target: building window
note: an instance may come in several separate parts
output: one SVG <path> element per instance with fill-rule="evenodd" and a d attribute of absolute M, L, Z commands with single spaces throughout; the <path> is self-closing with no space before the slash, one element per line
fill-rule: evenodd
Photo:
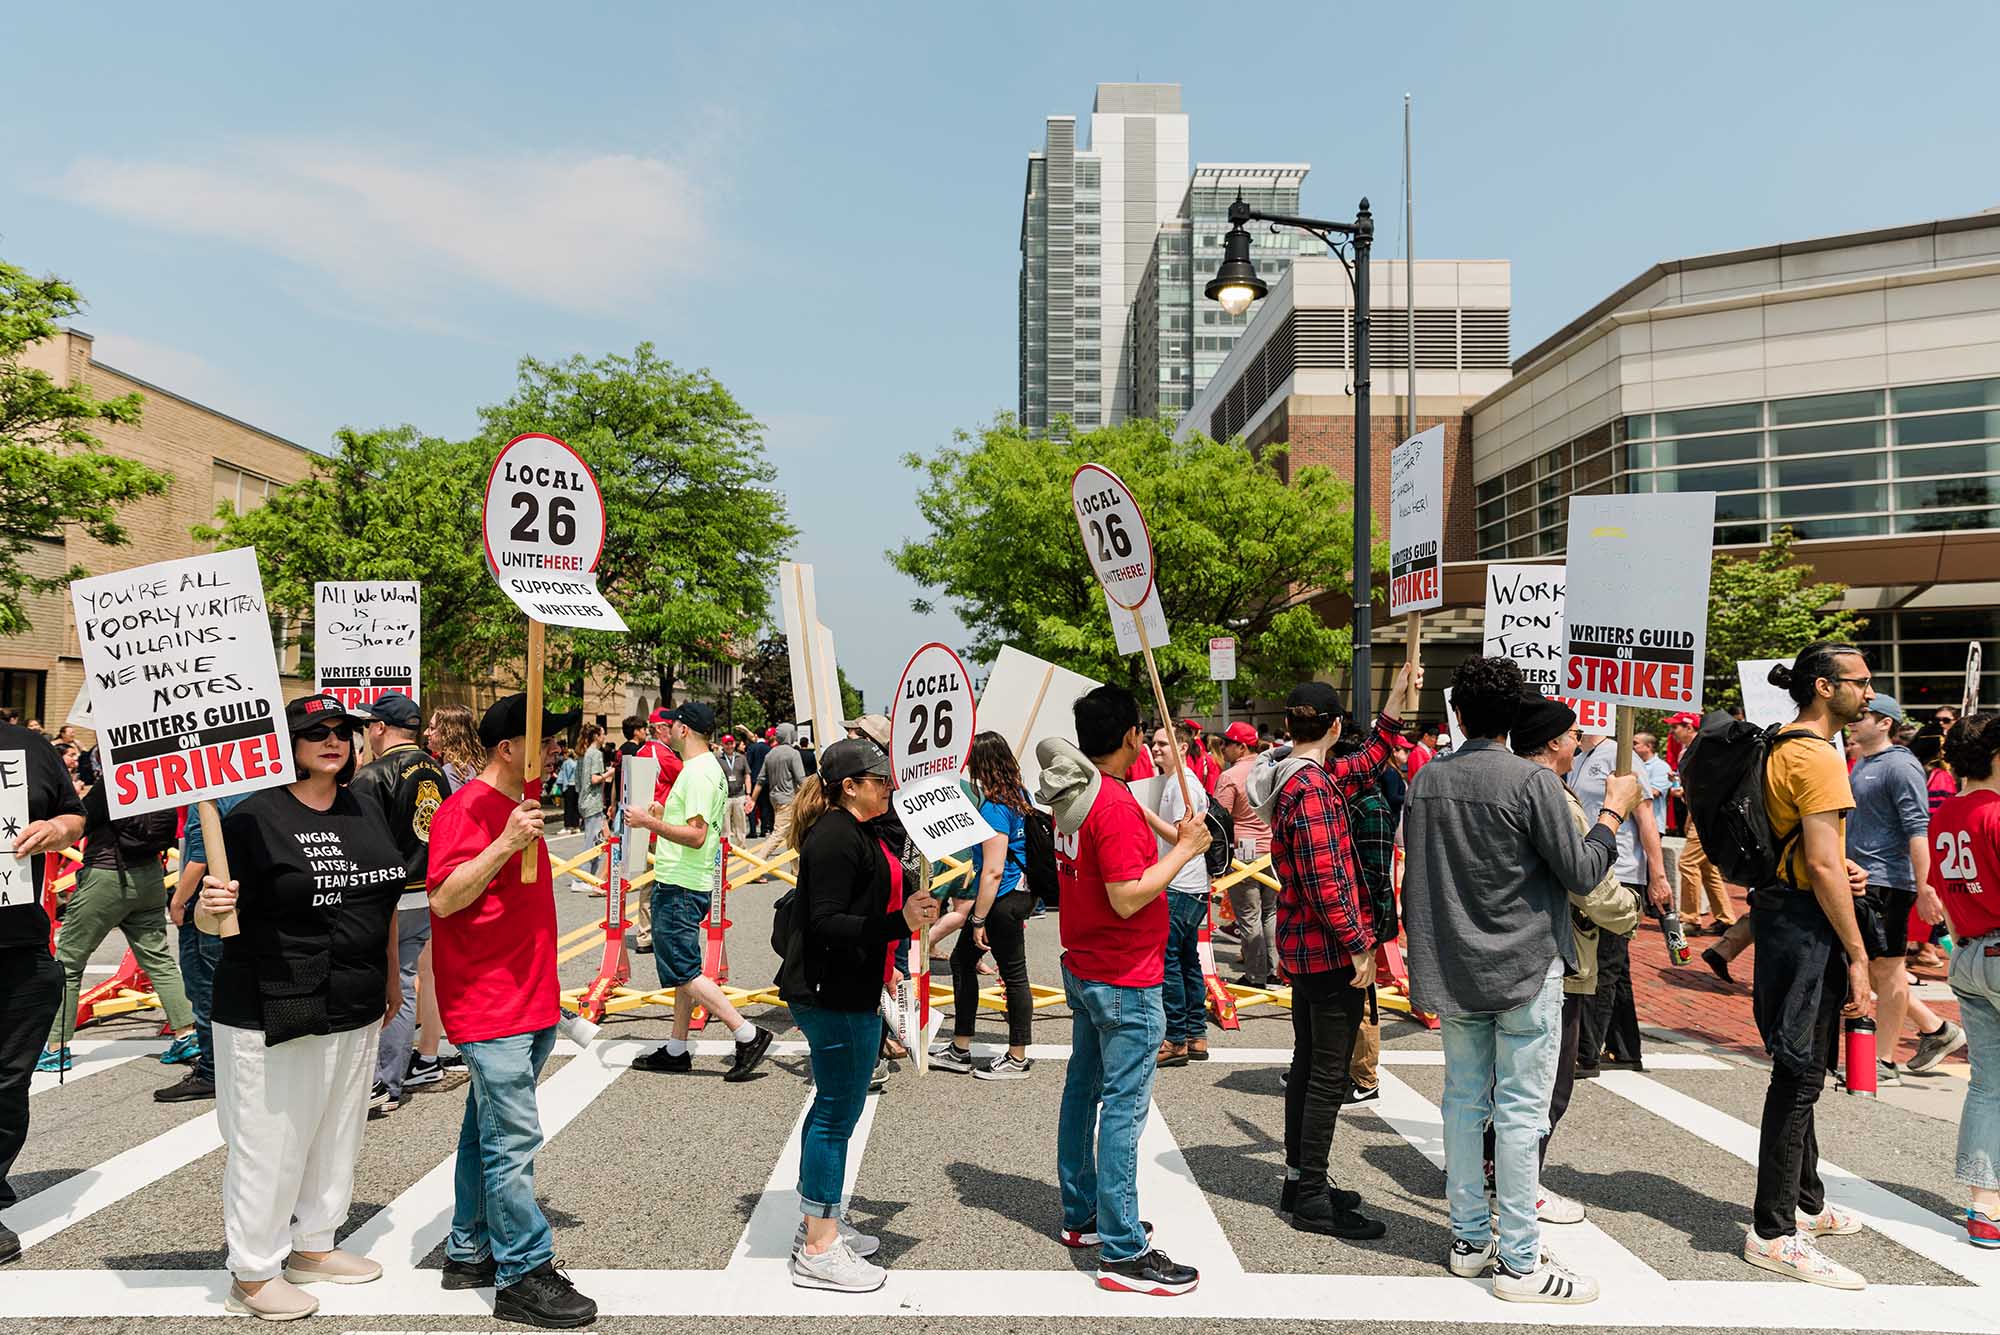
<path fill-rule="evenodd" d="M 282 485 L 272 480 L 243 470 L 218 460 L 213 464 L 213 497 L 217 510 L 227 504 L 235 513 L 242 514 L 261 508 L 270 494 Z"/>

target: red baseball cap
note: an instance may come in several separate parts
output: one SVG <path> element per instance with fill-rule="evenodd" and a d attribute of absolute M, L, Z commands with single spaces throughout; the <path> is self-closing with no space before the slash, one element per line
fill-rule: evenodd
<path fill-rule="evenodd" d="M 675 720 L 676 710 L 664 707 L 654 709 L 649 717 L 649 721 L 654 724 L 667 723 Z"/>
<path fill-rule="evenodd" d="M 1398 734 L 1392 738 L 1392 746 L 1398 750 L 1412 750 L 1415 744 L 1409 737 Z"/>
<path fill-rule="evenodd" d="M 1669 726 L 1684 724 L 1699 727 L 1700 719 L 1696 714 L 1689 712 L 1681 712 L 1668 716 L 1664 722 Z"/>
<path fill-rule="evenodd" d="M 1198 735 L 1204 731 L 1199 722 L 1193 719 L 1187 719 L 1182 721 L 1184 725 Z"/>
<path fill-rule="evenodd" d="M 1254 746 L 1259 739 L 1254 727 L 1245 722 L 1239 721 L 1230 724 L 1224 733 L 1225 740 L 1247 746 Z"/>

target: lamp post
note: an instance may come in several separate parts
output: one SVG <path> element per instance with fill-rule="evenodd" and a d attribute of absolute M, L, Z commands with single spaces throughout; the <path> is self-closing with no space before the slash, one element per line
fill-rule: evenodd
<path fill-rule="evenodd" d="M 1282 227 L 1304 231 L 1320 238 L 1346 269 L 1354 294 L 1353 388 L 1355 400 L 1353 598 L 1352 639 L 1353 712 L 1360 727 L 1367 727 L 1373 715 L 1370 661 L 1372 578 L 1372 456 L 1370 432 L 1371 384 L 1369 362 L 1369 265 L 1374 226 L 1368 200 L 1364 197 L 1351 224 L 1259 212 L 1244 202 L 1240 194 L 1227 213 L 1232 226 L 1224 238 L 1224 259 L 1204 292 L 1232 316 L 1244 313 L 1255 300 L 1267 294 L 1268 286 L 1257 276 L 1250 255 L 1251 238 L 1244 225 L 1252 221 L 1268 223 L 1274 233 Z M 1352 248 L 1352 263 L 1342 251 L 1343 244 Z"/>

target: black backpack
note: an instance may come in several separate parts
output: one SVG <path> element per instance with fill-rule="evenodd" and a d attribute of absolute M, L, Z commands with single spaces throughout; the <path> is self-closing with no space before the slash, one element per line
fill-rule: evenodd
<path fill-rule="evenodd" d="M 1707 857 L 1728 881 L 1753 889 L 1781 882 L 1781 869 L 1802 831 L 1803 822 L 1781 840 L 1774 834 L 1764 801 L 1768 757 L 1776 747 L 1794 739 L 1819 739 L 1817 734 L 1805 730 L 1784 731 L 1781 724 L 1761 729 L 1750 723 L 1724 716 L 1704 725 L 1681 759 L 1680 778 L 1693 823 Z"/>
<path fill-rule="evenodd" d="M 1054 908 L 1059 903 L 1059 881 L 1056 858 L 1053 821 L 1049 813 L 1031 805 L 1025 815 L 1023 880 L 1039 903 Z"/>
<path fill-rule="evenodd" d="M 1205 855 L 1207 873 L 1212 880 L 1226 875 L 1232 870 L 1235 844 L 1235 823 L 1231 811 L 1211 800 L 1205 813 L 1211 841 Z"/>

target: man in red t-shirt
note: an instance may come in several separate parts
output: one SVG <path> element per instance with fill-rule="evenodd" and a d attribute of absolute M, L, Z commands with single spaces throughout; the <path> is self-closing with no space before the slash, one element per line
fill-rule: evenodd
<path fill-rule="evenodd" d="M 638 748 L 637 754 L 657 759 L 659 766 L 655 787 L 653 803 L 664 805 L 683 767 L 683 761 L 675 751 L 671 739 L 671 730 L 676 710 L 664 707 L 654 709 L 650 716 L 650 738 Z"/>
<path fill-rule="evenodd" d="M 505 696 L 486 711 L 478 728 L 487 762 L 479 775 L 449 796 L 432 819 L 427 875 L 437 1000 L 446 1031 L 473 1074 L 459 1143 L 454 1212 L 441 1283 L 448 1289 L 496 1286 L 496 1317 L 544 1327 L 575 1327 L 594 1321 L 597 1309 L 555 1268 L 552 1232 L 534 1197 L 533 1158 L 542 1143 L 536 1095 L 537 1079 L 551 1052 L 560 1013 L 556 969 L 556 911 L 540 803 L 523 795 L 528 768 L 526 696 Z M 538 773 L 567 719 L 552 714 L 544 719 Z M 522 854 L 532 847 L 537 871 L 533 882 L 522 881 Z"/>
<path fill-rule="evenodd" d="M 1164 893 L 1176 873 L 1209 845 L 1204 817 L 1193 813 L 1177 827 L 1176 843 L 1158 862 L 1152 828 L 1121 776 L 1143 751 L 1136 700 L 1119 686 L 1102 686 L 1077 699 L 1073 710 L 1079 746 L 1051 737 L 1038 744 L 1039 796 L 1053 812 L 1060 883 L 1064 986 L 1073 1021 L 1073 1046 L 1062 1099 L 1057 1153 L 1063 1217 L 1059 1240 L 1071 1247 L 1102 1246 L 1097 1282 L 1105 1288 L 1166 1297 L 1190 1292 L 1199 1275 L 1151 1246 L 1151 1229 L 1139 1217 L 1136 1186 L 1137 1146 L 1149 1109 L 1158 1049 L 1166 1033 L 1162 989 L 1169 918 Z"/>

